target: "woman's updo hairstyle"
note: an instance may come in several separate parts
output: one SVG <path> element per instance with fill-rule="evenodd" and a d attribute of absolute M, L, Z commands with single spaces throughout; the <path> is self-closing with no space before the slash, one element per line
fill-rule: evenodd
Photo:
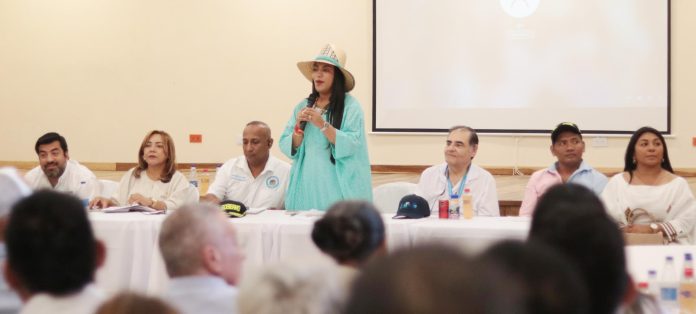
<path fill-rule="evenodd" d="M 385 237 L 385 230 L 383 221 L 380 214 L 373 204 L 365 201 L 340 201 L 331 206 L 323 217 L 315 222 L 312 234 L 312 239 L 319 249 L 332 257 L 340 264 L 353 261 L 360 265 L 371 256 L 373 252 L 383 245 Z"/>

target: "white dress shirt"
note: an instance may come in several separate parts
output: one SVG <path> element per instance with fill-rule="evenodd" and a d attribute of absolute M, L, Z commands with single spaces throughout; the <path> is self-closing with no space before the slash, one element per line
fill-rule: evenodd
<path fill-rule="evenodd" d="M 171 278 L 168 289 L 163 298 L 183 314 L 215 314 L 219 313 L 234 314 L 238 312 L 237 307 L 237 289 L 229 285 L 221 277 L 207 276 L 188 276 L 184 277 Z"/>
<path fill-rule="evenodd" d="M 221 200 L 233 200 L 241 202 L 249 208 L 283 208 L 290 170 L 289 164 L 274 157 L 270 156 L 262 172 L 255 179 L 252 174 L 245 157 L 240 155 L 240 157 L 231 159 L 224 163 L 207 192 L 209 194 L 213 194 Z"/>
<path fill-rule="evenodd" d="M 59 178 L 55 187 L 52 186 L 42 169 L 39 165 L 26 173 L 25 178 L 29 186 L 35 190 L 47 188 L 76 195 L 79 199 L 91 199 L 99 194 L 99 185 L 95 175 L 86 167 L 69 158 L 66 163 L 66 167 L 63 173 Z"/>
<path fill-rule="evenodd" d="M 484 169 L 471 163 L 466 179 L 464 190 L 469 189 L 472 196 L 473 206 L 474 212 L 476 216 L 499 216 L 500 214 L 496 186 L 494 177 Z M 447 164 L 443 163 L 428 168 L 423 171 L 415 193 L 428 201 L 432 213 L 437 214 L 438 208 L 438 201 L 441 199 L 449 199 L 448 182 L 446 175 Z M 453 187 L 459 187 L 461 182 L 453 183 Z"/>
<path fill-rule="evenodd" d="M 45 293 L 37 294 L 30 298 L 21 310 L 20 314 L 43 314 L 47 313 L 56 314 L 93 314 L 105 299 L 105 295 L 92 284 L 89 284 L 77 293 L 65 296 L 58 297 Z"/>
<path fill-rule="evenodd" d="M 119 188 L 114 192 L 113 199 L 117 201 L 117 205 L 123 206 L 128 205 L 127 201 L 130 195 L 137 193 L 149 198 L 153 198 L 166 204 L 168 210 L 174 210 L 185 204 L 190 203 L 198 202 L 198 196 L 197 189 L 190 184 L 182 173 L 176 171 L 169 182 L 165 183 L 159 180 L 153 180 L 149 178 L 145 171 L 141 172 L 140 178 L 136 178 L 133 174 L 135 167 L 124 174 L 119 184 Z"/>

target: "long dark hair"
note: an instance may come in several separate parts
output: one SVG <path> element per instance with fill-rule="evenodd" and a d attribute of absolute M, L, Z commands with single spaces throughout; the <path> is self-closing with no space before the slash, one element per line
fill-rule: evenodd
<path fill-rule="evenodd" d="M 340 129 L 344 113 L 346 88 L 345 87 L 345 77 L 342 72 L 338 67 L 334 66 L 334 77 L 331 90 L 330 102 L 327 108 L 328 121 L 334 128 L 338 130 Z M 308 102 L 317 99 L 319 95 L 312 80 L 312 92 L 308 98 Z M 330 154 L 330 159 L 333 165 L 335 163 L 335 158 Z"/>
<path fill-rule="evenodd" d="M 669 159 L 667 146 L 664 138 L 661 133 L 657 130 L 651 127 L 641 127 L 641 128 L 634 132 L 629 142 L 626 150 L 624 171 L 629 173 L 629 182 L 631 182 L 633 177 L 633 171 L 638 167 L 634 160 L 635 154 L 635 147 L 639 138 L 646 133 L 651 133 L 656 135 L 660 140 L 662 144 L 663 148 L 663 159 L 660 167 L 672 173 L 674 172 Z"/>

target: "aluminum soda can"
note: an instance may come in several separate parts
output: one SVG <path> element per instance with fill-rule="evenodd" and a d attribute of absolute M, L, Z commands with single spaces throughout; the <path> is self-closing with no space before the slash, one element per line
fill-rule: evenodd
<path fill-rule="evenodd" d="M 439 200 L 439 218 L 442 219 L 448 219 L 449 217 L 449 200 L 447 199 L 441 199 L 443 200 Z"/>

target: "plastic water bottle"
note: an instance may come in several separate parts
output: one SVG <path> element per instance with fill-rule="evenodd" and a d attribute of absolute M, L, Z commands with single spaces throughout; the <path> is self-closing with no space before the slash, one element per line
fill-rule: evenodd
<path fill-rule="evenodd" d="M 685 275 L 684 272 L 688 269 L 692 269 L 693 271 L 693 263 L 692 254 L 690 253 L 685 253 L 684 256 L 684 260 L 683 269 L 682 278 L 683 280 Z"/>
<path fill-rule="evenodd" d="M 210 175 L 208 171 L 208 169 L 204 169 L 201 178 L 200 177 L 199 195 L 205 195 L 207 192 L 209 187 L 210 181 Z"/>
<path fill-rule="evenodd" d="M 90 192 L 88 186 L 87 181 L 80 181 L 80 184 L 78 188 L 78 191 L 76 191 L 76 195 L 81 201 L 83 205 L 83 207 L 87 208 L 89 203 Z"/>
<path fill-rule="evenodd" d="M 459 219 L 460 217 L 460 200 L 459 195 L 455 194 L 451 194 L 450 196 L 449 207 L 449 219 Z"/>
<path fill-rule="evenodd" d="M 653 296 L 657 298 L 659 295 L 659 288 L 658 283 L 657 274 L 656 270 L 652 269 L 651 268 L 648 272 L 648 293 Z"/>
<path fill-rule="evenodd" d="M 471 192 L 469 188 L 466 188 L 462 196 L 461 201 L 461 208 L 462 218 L 465 219 L 472 219 L 474 215 L 473 204 L 472 196 Z"/>
<path fill-rule="evenodd" d="M 679 301 L 680 313 L 689 314 L 696 314 L 696 282 L 694 279 L 694 273 L 692 255 L 689 253 L 685 253 L 685 258 L 682 277 L 679 287 Z"/>
<path fill-rule="evenodd" d="M 663 268 L 660 289 L 660 300 L 668 313 L 677 313 L 679 308 L 678 297 L 678 292 L 679 284 L 673 258 L 672 256 L 667 256 Z"/>
<path fill-rule="evenodd" d="M 196 167 L 195 166 L 191 166 L 188 179 L 189 179 L 190 184 L 196 188 L 200 187 L 199 186 L 199 181 L 197 175 Z"/>

